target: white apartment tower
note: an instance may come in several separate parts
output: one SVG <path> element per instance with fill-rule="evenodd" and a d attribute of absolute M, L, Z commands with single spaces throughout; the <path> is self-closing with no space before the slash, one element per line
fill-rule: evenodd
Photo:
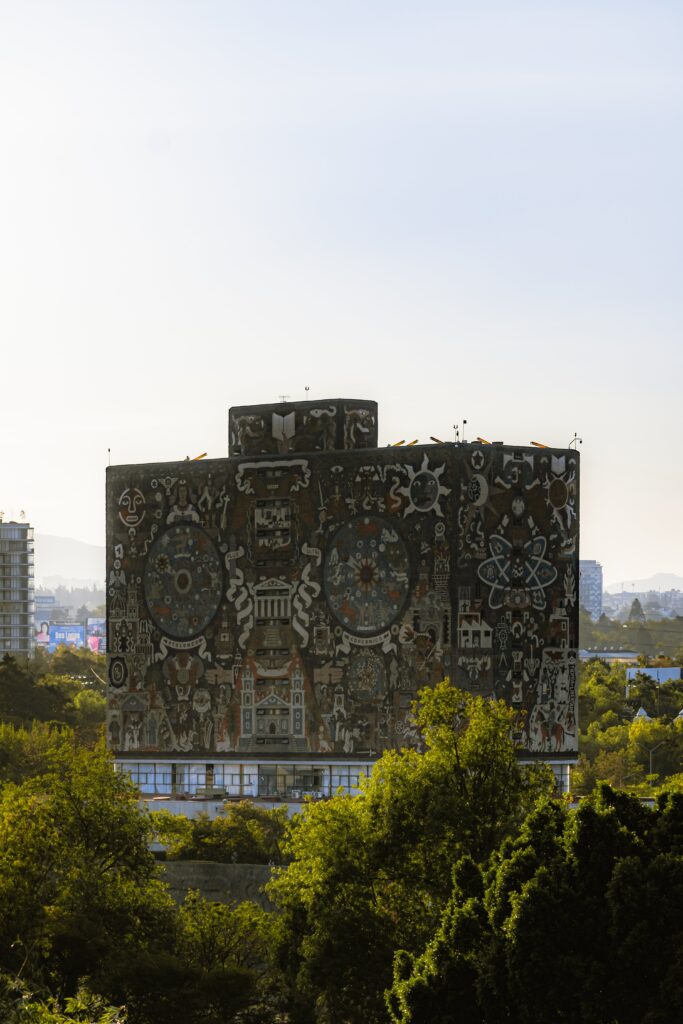
<path fill-rule="evenodd" d="M 28 523 L 0 522 L 0 657 L 6 654 L 16 657 L 27 657 L 33 654 L 35 629 L 34 622 L 35 613 L 34 592 L 34 531 Z"/>

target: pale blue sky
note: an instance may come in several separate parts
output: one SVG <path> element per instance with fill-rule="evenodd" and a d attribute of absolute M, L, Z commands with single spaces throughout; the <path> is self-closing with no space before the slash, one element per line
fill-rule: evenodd
<path fill-rule="evenodd" d="M 576 431 L 583 436 L 582 555 L 602 560 L 607 583 L 667 570 L 683 574 L 681 448 L 681 215 L 683 79 L 683 6 L 664 2 L 517 3 L 353 2 L 39 2 L 0 3 L 0 507 L 10 516 L 25 508 L 39 531 L 103 542 L 103 471 L 110 446 L 114 463 L 226 454 L 228 405 L 290 397 L 351 395 L 380 401 L 380 439 L 452 437 L 452 423 L 467 416 L 471 437 L 565 445 Z"/>

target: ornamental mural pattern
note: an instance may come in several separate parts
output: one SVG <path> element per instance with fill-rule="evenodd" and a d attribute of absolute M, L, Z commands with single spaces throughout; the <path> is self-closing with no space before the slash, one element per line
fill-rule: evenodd
<path fill-rule="evenodd" d="M 107 471 L 108 741 L 115 753 L 217 755 L 310 753 L 374 758 L 384 749 L 417 744 L 409 709 L 418 689 L 449 675 L 457 685 L 486 696 L 504 697 L 516 711 L 516 739 L 526 751 L 542 755 L 572 754 L 577 748 L 578 546 L 578 454 L 572 451 L 471 444 L 376 449 L 376 405 L 352 400 L 231 410 L 231 457 L 220 460 L 112 467 Z"/>

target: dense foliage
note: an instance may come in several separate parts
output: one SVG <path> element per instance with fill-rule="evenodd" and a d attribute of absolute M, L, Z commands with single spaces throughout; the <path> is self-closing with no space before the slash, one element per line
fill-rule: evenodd
<path fill-rule="evenodd" d="M 635 600 L 628 620 L 624 623 L 608 619 L 605 614 L 596 622 L 592 622 L 588 614 L 582 610 L 580 617 L 580 644 L 584 648 L 608 650 L 615 648 L 631 650 L 646 658 L 654 658 L 660 655 L 676 659 L 680 662 L 683 657 L 683 616 L 656 618 L 654 609 L 647 605 L 645 609 L 640 607 L 640 601 Z"/>
<path fill-rule="evenodd" d="M 77 712 L 79 694 L 99 694 L 101 666 L 89 654 L 63 651 L 37 664 L 0 663 L 0 965 L 0 1020 L 13 1024 L 183 1024 L 432 1024 L 666 1024 L 683 1016 L 683 722 L 675 718 L 683 704 L 683 684 L 657 685 L 642 675 L 626 691 L 624 671 L 594 661 L 581 669 L 582 757 L 575 784 L 589 796 L 575 811 L 553 797 L 550 770 L 521 768 L 510 741 L 512 713 L 504 704 L 460 693 L 445 682 L 423 693 L 416 714 L 425 750 L 385 753 L 357 796 L 310 803 L 294 819 L 244 803 L 230 804 L 216 821 L 145 812 L 127 775 L 115 772 L 110 758 Z M 172 901 L 150 849 L 153 839 L 164 838 L 170 857 L 277 864 L 267 891 L 276 909 L 269 914 L 251 903 L 224 906 L 191 892 L 180 907 Z M 654 808 L 602 784 L 605 778 L 618 787 L 658 798 Z"/>
<path fill-rule="evenodd" d="M 287 822 L 287 807 L 269 810 L 263 809 L 248 801 L 242 801 L 235 804 L 227 802 L 221 815 L 212 820 L 205 812 L 192 819 L 165 811 L 154 812 L 152 816 L 157 839 L 164 844 L 169 858 L 181 860 L 201 860 L 230 863 L 281 864 L 283 860 L 281 845 Z"/>
<path fill-rule="evenodd" d="M 254 905 L 216 907 L 194 894 L 178 909 L 167 891 L 149 847 L 154 834 L 149 814 L 139 808 L 138 795 L 126 774 L 117 772 L 102 745 L 89 751 L 63 732 L 45 754 L 45 767 L 19 783 L 6 782 L 0 790 L 0 980 L 0 1008 L 5 1005 L 4 1019 L 26 1024 L 99 1019 L 82 1011 L 116 1019 L 115 1007 L 125 1005 L 129 1024 L 221 1024 L 260 1000 L 257 983 L 265 962 L 266 914 Z"/>
<path fill-rule="evenodd" d="M 452 868 L 463 855 L 485 861 L 506 836 L 513 835 L 539 796 L 553 789 L 552 776 L 548 769 L 521 770 L 509 739 L 513 714 L 503 702 L 490 702 L 456 691 L 446 682 L 423 694 L 417 718 L 426 740 L 426 752 L 404 751 L 384 754 L 358 797 L 340 796 L 330 802 L 307 805 L 302 816 L 291 822 L 285 848 L 292 862 L 278 873 L 267 889 L 280 911 L 275 949 L 281 980 L 296 1021 L 371 1022 L 385 1019 L 383 989 L 390 984 L 394 952 L 399 948 L 420 951 L 431 936 L 450 897 Z"/>
<path fill-rule="evenodd" d="M 29 727 L 36 722 L 70 726 L 75 730 L 80 741 L 92 746 L 100 735 L 105 716 L 105 657 L 86 650 L 69 649 L 62 647 L 52 655 L 39 650 L 31 661 L 18 661 L 6 654 L 0 661 L 0 722 L 20 727 Z"/>
<path fill-rule="evenodd" d="M 594 661 L 582 666 L 579 692 L 580 698 L 579 719 L 581 731 L 579 743 L 580 756 L 578 766 L 572 773 L 574 793 L 587 794 L 593 790 L 600 780 L 616 787 L 630 789 L 640 795 L 654 795 L 656 788 L 664 783 L 669 787 L 683 787 L 683 718 L 676 717 L 683 706 L 683 682 L 671 682 L 659 685 L 643 672 L 627 686 L 624 667 L 610 667 L 602 661 Z M 642 707 L 648 717 L 637 714 Z"/>
<path fill-rule="evenodd" d="M 548 1020 L 581 1024 L 666 1024 L 683 1017 L 683 795 L 664 796 L 652 812 L 635 799 L 602 786 L 592 801 L 583 803 L 577 812 L 568 812 L 556 803 L 540 803 L 524 823 L 517 837 L 504 842 L 486 866 L 478 866 L 465 857 L 455 868 L 453 891 L 435 933 L 421 953 L 398 952 L 394 960 L 394 982 L 386 998 L 393 1024 L 545 1024 Z"/>

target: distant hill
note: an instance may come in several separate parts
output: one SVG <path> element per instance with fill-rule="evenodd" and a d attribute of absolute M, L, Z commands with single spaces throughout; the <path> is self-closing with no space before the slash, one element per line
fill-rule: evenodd
<path fill-rule="evenodd" d="M 683 590 L 683 577 L 670 573 L 657 573 L 646 579 L 637 580 L 627 579 L 622 582 L 614 583 L 605 588 L 608 593 L 613 594 L 619 593 L 623 590 L 639 592 L 656 591 L 666 591 L 674 589 Z"/>
<path fill-rule="evenodd" d="M 36 533 L 35 538 L 35 577 L 37 585 L 52 588 L 61 585 L 67 587 L 95 586 L 101 589 L 104 585 L 106 572 L 105 563 L 105 547 L 87 544 L 73 539 Z"/>

